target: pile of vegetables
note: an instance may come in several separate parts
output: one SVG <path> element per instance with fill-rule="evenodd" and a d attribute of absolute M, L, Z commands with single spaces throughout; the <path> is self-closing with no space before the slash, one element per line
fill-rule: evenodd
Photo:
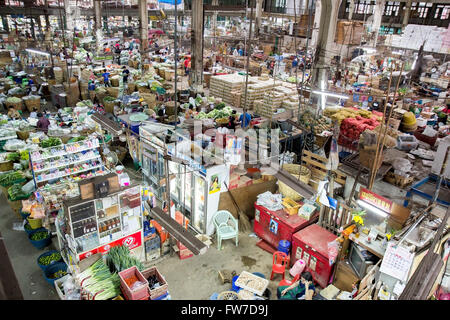
<path fill-rule="evenodd" d="M 54 262 L 58 261 L 61 259 L 61 255 L 59 252 L 55 252 L 50 255 L 47 255 L 42 257 L 38 260 L 41 265 L 45 265 L 45 266 L 49 265 Z"/>
<path fill-rule="evenodd" d="M 24 176 L 22 172 L 20 171 L 15 171 L 13 172 L 7 173 L 0 175 L 0 185 L 4 186 L 8 186 L 19 180 L 24 179 Z"/>
<path fill-rule="evenodd" d="M 224 108 L 220 110 L 216 108 L 208 113 L 203 112 L 199 112 L 195 117 L 195 119 L 206 119 L 211 118 L 215 119 L 222 118 L 227 118 L 230 116 L 231 116 L 233 110 L 231 107 L 227 106 L 226 107 L 222 107 Z"/>
<path fill-rule="evenodd" d="M 46 239 L 49 237 L 49 233 L 46 231 L 40 231 L 33 233 L 30 237 L 30 239 L 34 241 L 38 241 Z"/>
<path fill-rule="evenodd" d="M 115 246 L 109 250 L 107 258 L 107 263 L 110 269 L 119 272 L 129 268 L 135 266 L 141 271 L 145 269 L 143 265 L 137 258 L 131 256 L 128 247 L 123 245 L 119 246 Z"/>
<path fill-rule="evenodd" d="M 338 142 L 338 144 L 349 147 L 350 148 L 354 147 L 352 142 L 358 141 L 362 132 L 363 132 L 367 129 L 369 130 L 373 130 L 381 124 L 374 119 L 368 119 L 358 116 L 356 118 L 352 118 L 344 119 L 341 124 L 340 128 L 340 132 Z"/>
<path fill-rule="evenodd" d="M 22 101 L 22 99 L 17 97 L 8 97 L 6 100 L 7 103 L 15 104 L 23 102 Z"/>
<path fill-rule="evenodd" d="M 39 146 L 43 148 L 46 148 L 60 145 L 62 144 L 61 139 L 52 137 L 50 137 L 40 142 Z"/>
<path fill-rule="evenodd" d="M 70 139 L 68 143 L 70 143 L 82 141 L 86 139 L 88 137 L 84 136 L 78 136 L 80 137 L 75 137 L 71 139 Z"/>
<path fill-rule="evenodd" d="M 79 280 L 82 284 L 83 288 L 89 292 L 94 295 L 98 293 L 95 297 L 96 300 L 106 300 L 115 297 L 121 293 L 120 286 L 120 279 L 117 273 L 111 273 L 109 269 L 102 259 L 101 258 L 83 272 L 79 274 Z"/>
<path fill-rule="evenodd" d="M 24 192 L 21 185 L 19 184 L 15 184 L 8 188 L 8 192 L 9 198 L 11 201 L 23 200 L 28 198 L 31 195 Z"/>
<path fill-rule="evenodd" d="M 107 96 L 102 100 L 105 102 L 113 102 L 117 99 L 111 96 Z"/>
<path fill-rule="evenodd" d="M 348 107 L 344 107 L 346 108 L 326 108 L 323 113 L 323 115 L 329 117 L 333 120 L 337 120 L 340 124 L 344 119 L 351 118 L 355 118 L 358 116 L 368 119 L 374 118 L 372 119 L 379 121 L 381 120 L 381 116 L 377 113 L 375 112 L 371 112 L 367 110 L 359 109 Z"/>
<path fill-rule="evenodd" d="M 1 120 L 0 121 L 0 125 L 7 124 L 8 122 L 8 120 L 7 119 L 3 119 Z"/>
<path fill-rule="evenodd" d="M 9 161 L 15 162 L 19 160 L 21 155 L 20 154 L 19 152 L 13 152 L 9 153 L 6 157 L 6 159 Z"/>
<path fill-rule="evenodd" d="M 27 150 L 24 150 L 20 151 L 20 160 L 27 160 L 28 162 L 29 158 L 29 152 Z"/>

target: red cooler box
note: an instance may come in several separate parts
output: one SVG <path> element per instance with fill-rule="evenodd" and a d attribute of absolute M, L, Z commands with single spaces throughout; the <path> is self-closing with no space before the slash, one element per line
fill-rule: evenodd
<path fill-rule="evenodd" d="M 271 211 L 266 208 L 255 203 L 255 211 L 254 230 L 255 234 L 276 249 L 278 248 L 279 242 L 281 240 L 287 240 L 292 243 L 292 237 L 294 233 L 309 225 L 311 221 L 306 220 L 299 216 L 295 215 L 289 216 L 287 212 L 283 210 Z"/>
<path fill-rule="evenodd" d="M 328 242 L 334 241 L 337 237 L 337 236 L 316 224 L 313 224 L 297 232 L 293 235 L 291 255 L 291 264 L 294 264 L 298 259 L 302 259 L 306 262 L 306 267 L 305 271 L 309 271 L 313 276 L 315 281 L 323 288 L 327 287 L 332 271 L 332 266 L 329 265 L 328 254 Z"/>

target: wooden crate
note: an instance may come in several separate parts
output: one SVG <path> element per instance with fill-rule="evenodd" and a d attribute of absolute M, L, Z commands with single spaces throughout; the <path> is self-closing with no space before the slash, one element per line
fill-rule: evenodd
<path fill-rule="evenodd" d="M 327 176 L 327 171 L 326 167 L 327 159 L 323 157 L 306 150 L 304 150 L 302 156 L 301 163 L 307 167 L 311 170 L 311 179 L 308 184 L 316 190 L 318 186 L 318 182 L 323 180 Z M 338 183 L 343 186 L 345 186 L 346 180 L 347 175 L 339 170 L 335 170 L 336 177 L 334 181 Z"/>
<path fill-rule="evenodd" d="M 408 177 L 401 176 L 396 174 L 391 171 L 390 171 L 385 175 L 384 180 L 389 183 L 403 189 L 404 188 L 411 184 L 414 180 L 414 178 L 412 177 Z"/>

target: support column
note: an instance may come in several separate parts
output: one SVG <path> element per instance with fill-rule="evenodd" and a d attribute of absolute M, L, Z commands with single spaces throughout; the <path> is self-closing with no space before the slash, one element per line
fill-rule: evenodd
<path fill-rule="evenodd" d="M 9 28 L 7 20 L 7 15 L 2 14 L 1 16 L 3 28 L 5 31 L 9 33 Z M 0 0 L 0 7 L 5 7 L 5 0 Z"/>
<path fill-rule="evenodd" d="M 30 17 L 30 33 L 33 39 L 36 39 L 35 32 L 35 25 L 33 17 Z"/>
<path fill-rule="evenodd" d="M 412 0 L 407 0 L 405 4 L 405 9 L 403 17 L 402 25 L 402 29 L 404 29 L 408 24 L 411 11 L 411 6 Z"/>
<path fill-rule="evenodd" d="M 70 0 L 64 0 L 64 6 L 65 16 L 66 26 L 65 26 L 67 30 L 71 30 L 71 32 L 74 28 L 73 20 L 72 17 L 72 13 L 73 9 L 70 5 Z"/>
<path fill-rule="evenodd" d="M 313 74 L 313 83 L 322 90 L 326 90 L 328 85 L 328 70 L 334 53 L 333 49 L 337 23 L 338 19 L 338 12 L 342 0 L 320 0 L 321 3 L 320 8 L 320 12 L 316 10 L 316 16 L 320 14 L 320 21 L 317 39 L 317 44 L 315 54 L 315 59 L 316 65 Z"/>
<path fill-rule="evenodd" d="M 214 11 L 212 16 L 211 17 L 211 30 L 213 35 L 212 46 L 215 50 L 216 48 L 216 36 L 215 32 L 217 27 L 217 11 Z M 212 5 L 214 6 L 218 6 L 218 0 L 212 0 Z"/>
<path fill-rule="evenodd" d="M 148 49 L 148 17 L 147 0 L 139 0 L 139 9 L 140 29 L 141 51 L 143 52 Z"/>
<path fill-rule="evenodd" d="M 9 33 L 9 27 L 7 19 L 7 15 L 2 15 L 1 17 L 2 19 L 3 29 L 7 32 Z"/>
<path fill-rule="evenodd" d="M 191 9 L 192 16 L 191 29 L 192 27 L 191 42 L 191 74 L 190 72 L 192 86 L 194 90 L 198 90 L 202 88 L 203 72 L 203 14 L 204 16 L 203 7 L 203 0 L 192 0 L 192 11 Z"/>
<path fill-rule="evenodd" d="M 258 37 L 261 25 L 262 10 L 263 0 L 256 0 L 256 10 L 255 29 L 255 37 Z"/>
<path fill-rule="evenodd" d="M 376 0 L 375 8 L 374 12 L 373 25 L 374 38 L 373 41 L 373 47 L 376 47 L 379 30 L 381 26 L 381 22 L 383 13 L 385 8 L 385 0 Z"/>
<path fill-rule="evenodd" d="M 349 11 L 348 20 L 352 20 L 352 18 L 355 6 L 355 0 L 350 0 L 349 9 Z"/>
<path fill-rule="evenodd" d="M 37 23 L 39 31 L 39 34 L 43 36 L 43 32 L 41 19 L 41 15 L 38 15 L 37 18 Z"/>
<path fill-rule="evenodd" d="M 321 20 L 321 11 L 322 5 L 321 0 L 316 0 L 315 3 L 314 21 L 313 22 L 311 36 L 311 47 L 314 48 L 317 46 L 318 37 L 319 31 L 319 27 Z"/>

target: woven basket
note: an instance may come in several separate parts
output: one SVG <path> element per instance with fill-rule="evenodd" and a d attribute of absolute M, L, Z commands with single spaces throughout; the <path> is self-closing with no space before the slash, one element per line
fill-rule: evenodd
<path fill-rule="evenodd" d="M 113 113 L 114 111 L 114 105 L 115 105 L 114 101 L 104 101 L 104 107 L 106 112 Z"/>
<path fill-rule="evenodd" d="M 112 86 L 115 87 L 119 87 L 119 78 L 117 77 L 111 77 L 110 81 Z"/>
<path fill-rule="evenodd" d="M 128 83 L 127 87 L 128 85 L 127 91 L 129 92 L 127 93 L 131 93 L 135 91 L 136 90 L 136 86 L 135 83 Z"/>
<path fill-rule="evenodd" d="M 16 133 L 19 139 L 26 141 L 29 137 L 30 135 L 30 131 L 26 130 L 22 131 L 16 131 Z"/>
<path fill-rule="evenodd" d="M 21 99 L 21 101 L 16 103 L 5 101 L 5 106 L 7 109 L 11 106 L 16 110 L 23 110 L 24 108 L 23 102 Z"/>
<path fill-rule="evenodd" d="M 289 173 L 294 177 L 307 185 L 309 183 L 311 175 L 311 171 L 307 167 L 296 164 L 285 164 L 281 167 Z M 290 187 L 284 183 L 278 180 L 279 189 L 280 193 L 285 197 L 292 199 L 294 201 L 299 201 L 304 198 Z M 300 171 L 300 176 L 299 174 Z"/>
<path fill-rule="evenodd" d="M 13 162 L 11 161 L 6 161 L 4 162 L 0 162 L 0 172 L 3 172 L 13 170 Z"/>
<path fill-rule="evenodd" d="M 217 300 L 241 300 L 240 296 L 235 292 L 233 291 L 225 291 L 221 293 L 218 296 Z"/>
<path fill-rule="evenodd" d="M 111 149 L 113 151 L 117 154 L 118 160 L 121 162 L 123 162 L 126 156 L 128 151 L 125 147 L 119 146 L 112 146 Z"/>

